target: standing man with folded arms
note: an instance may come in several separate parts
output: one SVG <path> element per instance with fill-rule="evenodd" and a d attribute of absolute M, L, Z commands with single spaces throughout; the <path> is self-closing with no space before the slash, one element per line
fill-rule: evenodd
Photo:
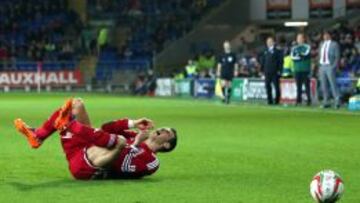
<path fill-rule="evenodd" d="M 311 104 L 310 84 L 311 70 L 311 48 L 309 44 L 305 43 L 305 36 L 303 33 L 299 33 L 296 38 L 297 44 L 291 48 L 291 57 L 294 63 L 294 74 L 296 83 L 297 91 L 297 96 L 296 105 L 301 105 L 302 103 L 302 89 L 303 85 L 305 86 L 305 90 L 307 98 L 307 105 L 310 106 Z"/>

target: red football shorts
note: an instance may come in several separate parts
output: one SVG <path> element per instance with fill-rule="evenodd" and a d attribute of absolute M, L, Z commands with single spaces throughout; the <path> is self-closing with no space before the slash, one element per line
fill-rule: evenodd
<path fill-rule="evenodd" d="M 84 150 L 79 150 L 71 159 L 69 164 L 69 168 L 71 173 L 75 179 L 83 180 L 100 179 L 104 179 L 106 175 L 105 171 L 101 168 L 93 166 L 92 164 L 87 157 L 87 156 L 86 152 L 87 148 L 84 148 Z"/>

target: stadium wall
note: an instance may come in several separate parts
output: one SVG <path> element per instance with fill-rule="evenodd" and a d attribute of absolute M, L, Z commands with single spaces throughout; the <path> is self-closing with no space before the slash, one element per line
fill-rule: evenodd
<path fill-rule="evenodd" d="M 309 9 L 310 5 L 308 0 L 292 0 L 291 3 L 291 19 L 309 19 L 310 13 L 309 14 Z M 267 0 L 253 0 L 251 1 L 250 2 L 250 14 L 251 12 L 250 19 L 253 21 L 258 21 L 267 20 Z M 332 4 L 333 12 L 333 18 L 335 18 L 340 17 L 345 15 L 346 1 L 347 0 L 333 0 L 333 6 Z"/>
<path fill-rule="evenodd" d="M 291 6 L 292 12 L 292 19 L 305 19 L 309 17 L 309 2 L 308 0 L 302 1 L 294 0 L 296 1 L 292 1 L 292 8 Z"/>

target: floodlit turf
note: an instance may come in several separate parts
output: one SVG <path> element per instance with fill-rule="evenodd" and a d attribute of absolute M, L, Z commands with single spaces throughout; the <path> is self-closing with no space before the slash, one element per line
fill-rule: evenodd
<path fill-rule="evenodd" d="M 32 94 L 0 94 L 0 202 L 143 202 L 228 202 L 251 203 L 312 203 L 309 193 L 309 184 L 314 174 L 323 169 L 332 169 L 340 173 L 345 183 L 345 193 L 341 203 L 360 203 L 360 150 L 359 114 L 348 113 L 344 111 L 324 111 L 319 109 L 271 107 L 245 104 L 226 106 L 214 102 L 186 100 L 143 98 L 133 98 L 105 95 L 93 95 L 81 94 L 85 101 L 94 125 L 98 126 L 103 122 L 122 117 L 135 118 L 145 116 L 154 119 L 157 126 L 172 126 L 178 129 L 179 138 L 178 147 L 172 154 L 159 154 L 161 167 L 155 175 L 134 181 L 125 180 L 84 182 L 73 180 L 67 169 L 67 164 L 61 149 L 58 135 L 53 135 L 39 150 L 32 150 L 25 141 L 13 128 L 13 118 L 20 117 L 33 126 L 39 125 L 55 108 L 59 107 L 68 95 L 62 94 Z"/>

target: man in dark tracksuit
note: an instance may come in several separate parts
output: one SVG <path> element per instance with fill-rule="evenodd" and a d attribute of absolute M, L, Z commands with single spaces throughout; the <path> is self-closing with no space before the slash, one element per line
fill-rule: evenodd
<path fill-rule="evenodd" d="M 277 48 L 276 49 L 274 38 L 272 37 L 268 37 L 266 43 L 267 46 L 265 50 L 260 54 L 260 58 L 259 61 L 261 65 L 261 69 L 265 76 L 265 83 L 267 95 L 267 100 L 269 105 L 274 104 L 279 104 L 280 100 L 280 77 L 282 72 L 283 60 L 283 56 L 282 51 Z M 273 100 L 272 89 L 271 85 L 273 85 L 275 89 L 276 96 L 275 97 L 275 103 Z"/>
<path fill-rule="evenodd" d="M 296 105 L 301 105 L 302 101 L 302 89 L 303 83 L 305 86 L 305 90 L 307 97 L 307 105 L 310 106 L 311 104 L 310 84 L 311 66 L 311 49 L 310 45 L 305 43 L 305 35 L 302 33 L 298 33 L 296 41 L 297 41 L 297 45 L 293 46 L 291 50 L 291 57 L 294 63 L 294 68 L 295 78 L 297 89 L 297 96 Z"/>

